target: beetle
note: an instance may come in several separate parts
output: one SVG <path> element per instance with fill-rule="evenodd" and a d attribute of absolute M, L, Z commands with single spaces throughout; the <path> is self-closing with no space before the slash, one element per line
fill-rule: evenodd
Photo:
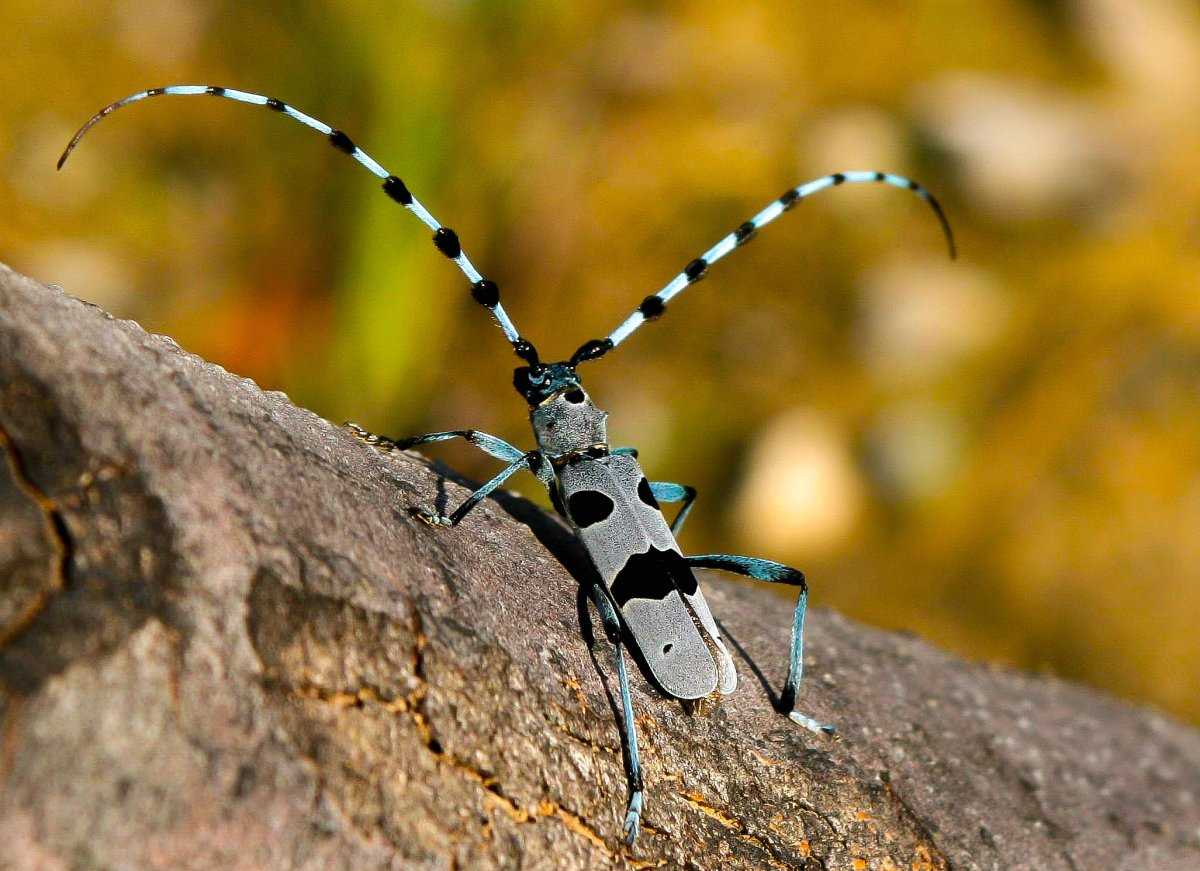
<path fill-rule="evenodd" d="M 473 430 L 441 431 L 401 440 L 380 437 L 347 423 L 357 438 L 385 452 L 453 439 L 463 439 L 506 465 L 448 514 L 416 508 L 413 514 L 435 528 L 454 528 L 473 508 L 517 472 L 530 471 L 545 485 L 555 509 L 568 521 L 590 556 L 599 577 L 588 590 L 613 648 L 622 706 L 621 728 L 629 796 L 623 832 L 628 845 L 638 836 L 644 793 L 624 647 L 631 642 L 641 654 L 653 680 L 667 695 L 685 701 L 732 693 L 738 681 L 735 666 L 695 577 L 695 569 L 720 569 L 757 580 L 796 586 L 788 670 L 779 705 L 792 721 L 818 734 L 834 734 L 835 729 L 798 711 L 795 706 L 803 668 L 803 635 L 808 589 L 801 571 L 770 560 L 724 554 L 684 556 L 675 540 L 697 498 L 694 487 L 646 479 L 634 448 L 610 448 L 606 428 L 607 414 L 594 403 L 584 388 L 577 368 L 609 353 L 645 323 L 661 317 L 674 297 L 705 277 L 711 265 L 752 240 L 760 229 L 815 192 L 848 183 L 881 183 L 913 192 L 930 206 L 941 225 L 952 259 L 956 250 L 951 227 L 937 199 L 923 186 L 903 176 L 881 172 L 838 172 L 792 187 L 692 261 L 657 293 L 647 296 L 609 336 L 584 342 L 568 360 L 544 364 L 533 344 L 519 333 L 501 303 L 499 287 L 476 269 L 463 250 L 456 232 L 442 224 L 416 199 L 401 179 L 389 172 L 342 132 L 278 99 L 231 88 L 202 85 L 173 85 L 136 92 L 101 109 L 75 133 L 58 161 L 59 170 L 85 134 L 104 117 L 129 104 L 164 95 L 218 97 L 268 108 L 313 129 L 380 179 L 385 195 L 414 214 L 433 232 L 433 244 L 467 276 L 474 300 L 487 309 L 523 363 L 514 370 L 513 387 L 526 400 L 537 448 L 525 452 L 495 436 Z M 661 509 L 663 502 L 680 506 L 670 525 Z"/>

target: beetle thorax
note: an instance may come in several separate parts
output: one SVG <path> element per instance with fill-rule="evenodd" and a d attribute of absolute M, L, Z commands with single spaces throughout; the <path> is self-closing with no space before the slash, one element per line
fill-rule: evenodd
<path fill-rule="evenodd" d="M 598 447 L 607 450 L 606 420 L 609 414 L 598 408 L 580 387 L 576 387 L 551 396 L 531 411 L 531 421 L 539 448 L 547 457 L 554 459 Z"/>

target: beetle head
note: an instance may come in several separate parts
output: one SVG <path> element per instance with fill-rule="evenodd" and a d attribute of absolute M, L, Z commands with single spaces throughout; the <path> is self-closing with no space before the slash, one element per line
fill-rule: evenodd
<path fill-rule="evenodd" d="M 513 382 L 515 388 L 527 401 L 531 408 L 537 407 L 556 394 L 578 391 L 580 395 L 578 402 L 583 400 L 581 383 L 573 365 L 567 362 L 549 364 L 538 364 L 515 368 Z"/>

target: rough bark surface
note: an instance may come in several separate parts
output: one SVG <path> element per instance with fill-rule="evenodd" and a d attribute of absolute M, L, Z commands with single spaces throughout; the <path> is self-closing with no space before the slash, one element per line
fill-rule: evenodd
<path fill-rule="evenodd" d="M 709 577 L 706 588 L 713 609 L 761 673 L 741 660 L 743 679 L 735 695 L 698 715 L 655 693 L 636 670 L 634 690 L 648 789 L 645 831 L 634 849 L 618 843 L 626 792 L 614 715 L 610 650 L 599 629 L 593 657 L 587 642 L 594 616 L 579 604 L 587 560 L 558 520 L 514 496 L 488 501 L 456 530 L 436 532 L 408 516 L 409 507 L 463 496 L 460 484 L 414 454 L 380 455 L 336 426 L 129 323 L 0 267 L 0 806 L 0 867 L 208 869 L 543 868 L 942 868 L 1131 869 L 1200 867 L 1200 735 L 1151 711 L 1135 709 L 1076 686 L 958 661 L 910 637 L 886 634 L 819 610 L 812 616 L 802 708 L 841 727 L 841 741 L 821 739 L 792 725 L 771 708 L 783 675 L 790 606 L 781 598 Z"/>

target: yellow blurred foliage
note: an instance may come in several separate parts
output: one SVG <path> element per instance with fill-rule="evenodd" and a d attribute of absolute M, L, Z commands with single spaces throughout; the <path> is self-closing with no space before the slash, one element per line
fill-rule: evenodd
<path fill-rule="evenodd" d="M 298 125 L 246 105 L 170 97 L 128 108 L 93 131 L 62 175 L 53 163 L 71 131 L 101 105 L 148 85 L 214 83 L 276 95 L 348 132 L 454 228 L 481 269 L 500 284 L 511 316 L 551 359 L 608 330 L 689 260 L 792 183 L 839 169 L 881 169 L 914 175 L 940 196 L 958 232 L 962 259 L 944 262 L 936 225 L 920 202 L 890 188 L 839 188 L 803 204 L 671 305 L 669 315 L 584 372 L 593 395 L 611 410 L 614 442 L 638 445 L 650 476 L 697 485 L 702 494 L 683 537 L 684 549 L 747 551 L 805 568 L 817 603 L 883 626 L 908 628 L 967 655 L 1052 671 L 1200 720 L 1200 293 L 1200 12 L 1174 0 L 1110 0 L 693 4 L 464 2 L 242 4 L 192 1 L 65 3 L 6 0 L 0 14 L 7 49 L 0 70 L 0 260 L 177 338 L 184 346 L 338 421 L 349 417 L 388 434 L 473 426 L 528 445 L 526 414 L 508 385 L 515 358 L 417 222 L 381 195 L 369 175 Z M 490 474 L 488 460 L 449 448 L 446 459 L 476 477 Z"/>

